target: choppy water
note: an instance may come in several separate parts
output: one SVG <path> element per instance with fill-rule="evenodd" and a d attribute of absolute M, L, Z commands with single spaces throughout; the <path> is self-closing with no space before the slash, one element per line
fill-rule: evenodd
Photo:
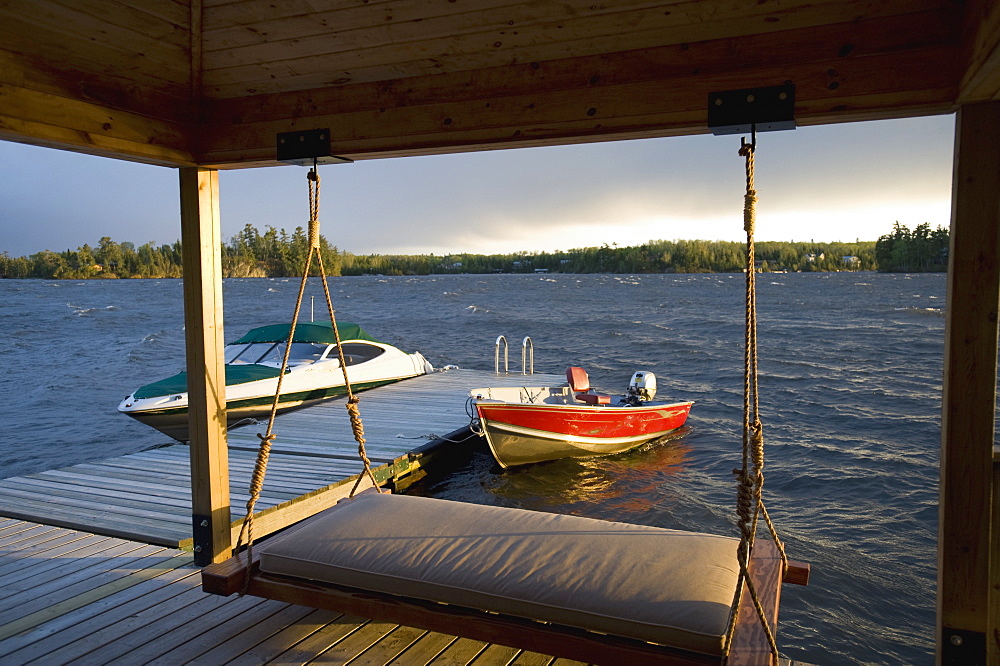
<path fill-rule="evenodd" d="M 782 601 L 780 643 L 786 656 L 814 663 L 926 663 L 932 660 L 936 556 L 938 452 L 945 276 L 841 273 L 762 275 L 759 281 L 761 404 L 768 450 L 766 494 L 769 508 L 793 558 L 813 563 L 813 580 L 808 588 L 786 587 Z M 617 393 L 638 368 L 656 373 L 661 395 L 696 401 L 685 433 L 667 444 L 601 460 L 555 462 L 502 472 L 486 454 L 476 455 L 455 476 L 423 487 L 423 492 L 461 500 L 576 514 L 652 525 L 732 534 L 734 493 L 731 471 L 739 462 L 742 392 L 742 275 L 527 275 L 338 278 L 330 281 L 339 317 L 360 323 L 375 336 L 406 349 L 422 351 L 433 363 L 492 370 L 494 338 L 501 333 L 512 343 L 512 365 L 519 365 L 519 341 L 529 334 L 535 345 L 537 371 L 560 372 L 568 365 L 584 365 L 597 388 Z M 133 388 L 181 369 L 184 360 L 181 281 L 7 281 L 0 281 L 0 362 L 5 420 L 0 450 L 3 477 L 138 451 L 163 442 L 164 436 L 116 413 L 117 402 Z M 286 320 L 292 312 L 296 280 L 227 280 L 224 289 L 227 341 L 256 325 Z M 322 304 L 318 285 L 310 288 Z"/>

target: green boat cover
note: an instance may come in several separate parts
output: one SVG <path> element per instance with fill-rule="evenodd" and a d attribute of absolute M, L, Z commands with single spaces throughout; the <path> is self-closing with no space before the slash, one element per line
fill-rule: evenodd
<path fill-rule="evenodd" d="M 253 364 L 244 365 L 226 365 L 225 369 L 227 386 L 240 384 L 258 380 L 277 377 L 280 371 L 276 368 Z M 134 394 L 136 399 L 141 399 L 187 392 L 186 372 L 182 372 L 171 377 L 141 387 Z"/>
<path fill-rule="evenodd" d="M 335 344 L 336 340 L 330 323 L 326 322 L 314 322 L 296 324 L 294 342 L 318 343 Z M 232 345 L 254 343 L 279 342 L 287 341 L 290 328 L 290 324 L 274 324 L 253 329 L 239 339 L 231 343 Z M 359 325 L 347 322 L 338 322 L 338 329 L 341 341 L 354 340 L 363 340 L 375 342 L 380 342 L 363 331 Z"/>

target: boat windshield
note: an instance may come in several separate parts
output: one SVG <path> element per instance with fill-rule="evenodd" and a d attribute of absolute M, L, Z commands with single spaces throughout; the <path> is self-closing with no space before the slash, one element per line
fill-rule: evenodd
<path fill-rule="evenodd" d="M 313 363 L 321 359 L 326 351 L 331 346 L 325 343 L 303 342 L 293 342 L 288 362 L 289 366 L 304 365 Z M 278 343 L 263 357 L 257 363 L 280 365 L 284 354 L 286 343 Z"/>
<path fill-rule="evenodd" d="M 253 343 L 246 345 L 228 345 L 226 348 L 226 363 L 234 365 L 251 364 L 258 363 L 262 357 L 270 351 L 276 344 L 267 341 L 266 343 Z M 230 352 L 231 347 L 234 351 Z"/>
<path fill-rule="evenodd" d="M 363 343 L 343 343 L 343 349 L 346 366 L 354 365 L 371 360 L 384 353 L 384 349 L 375 345 Z M 332 351 L 331 356 L 336 355 Z"/>
<path fill-rule="evenodd" d="M 246 349 L 247 345 L 237 345 L 229 344 L 224 347 L 224 357 L 227 364 L 232 362 Z"/>

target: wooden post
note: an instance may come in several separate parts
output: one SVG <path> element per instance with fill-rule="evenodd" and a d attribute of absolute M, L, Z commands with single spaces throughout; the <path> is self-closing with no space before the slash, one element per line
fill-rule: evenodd
<path fill-rule="evenodd" d="M 226 559 L 230 554 L 230 508 L 224 374 L 221 239 L 219 207 L 218 171 L 196 168 L 180 168 L 180 181 L 187 367 L 188 382 L 193 532 L 196 564 L 204 565 Z"/>
<path fill-rule="evenodd" d="M 998 306 L 1000 302 L 1000 261 L 997 254 L 1000 214 L 1000 102 L 962 106 L 957 116 L 944 363 L 938 564 L 937 659 L 939 664 L 975 664 L 998 663 L 995 635 L 998 617 L 988 610 L 996 605 L 998 571 L 991 571 L 991 538 L 996 539 L 997 518 L 991 511 L 996 488 L 993 461 L 998 332 Z"/>

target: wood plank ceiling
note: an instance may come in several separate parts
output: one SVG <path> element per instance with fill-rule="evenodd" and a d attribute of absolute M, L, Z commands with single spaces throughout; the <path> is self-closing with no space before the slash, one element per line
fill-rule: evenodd
<path fill-rule="evenodd" d="M 0 138 L 166 165 L 202 165 L 223 168 L 274 164 L 275 134 L 295 129 L 332 128 L 335 152 L 356 159 L 706 132 L 707 95 L 712 91 L 794 82 L 797 88 L 796 114 L 800 125 L 950 112 L 960 103 L 997 99 L 1000 92 L 1000 14 L 993 0 L 838 0 L 737 2 L 732 0 L 562 0 L 7 0 L 0 3 Z"/>

